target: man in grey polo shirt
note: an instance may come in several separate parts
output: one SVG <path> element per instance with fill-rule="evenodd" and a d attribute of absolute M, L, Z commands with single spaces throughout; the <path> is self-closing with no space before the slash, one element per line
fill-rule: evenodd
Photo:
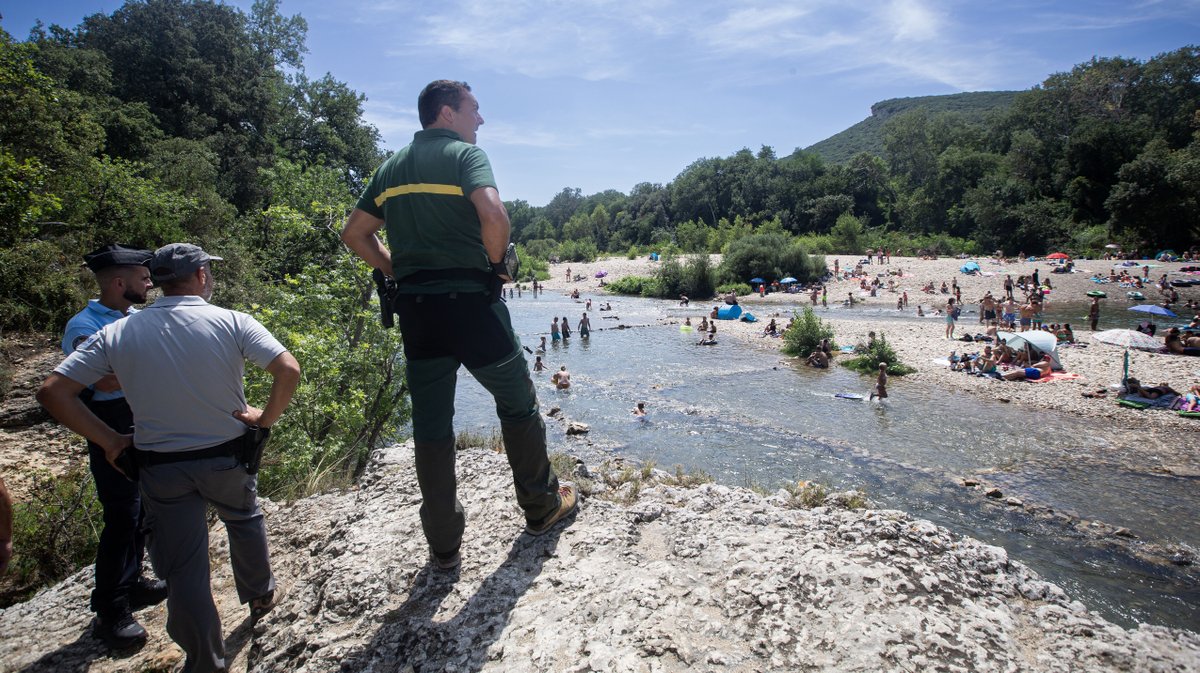
<path fill-rule="evenodd" d="M 299 381 L 300 369 L 294 357 L 253 317 L 207 304 L 214 287 L 210 260 L 218 260 L 192 244 L 171 244 L 157 250 L 149 263 L 152 279 L 161 287 L 165 296 L 138 314 L 106 326 L 82 344 L 58 366 L 38 391 L 38 400 L 64 425 L 104 448 L 107 460 L 115 466 L 133 444 L 140 475 L 139 485 L 153 531 L 150 554 L 156 573 L 169 583 L 167 632 L 186 652 L 185 672 L 225 671 L 224 643 L 218 614 L 211 594 L 206 509 L 212 503 L 227 528 L 235 584 L 242 603 L 249 603 L 255 620 L 273 606 L 274 590 L 263 517 L 256 498 L 256 476 L 248 473 L 234 451 L 249 426 L 269 427 L 282 415 Z M 118 376 L 136 420 L 133 436 L 113 431 L 79 401 L 79 391 L 109 373 Z M 246 359 L 265 369 L 275 378 L 266 405 L 261 410 L 247 404 L 242 384 Z"/>

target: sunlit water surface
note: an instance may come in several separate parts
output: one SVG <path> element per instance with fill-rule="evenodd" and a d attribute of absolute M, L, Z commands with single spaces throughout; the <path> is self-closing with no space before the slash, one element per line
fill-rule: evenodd
<path fill-rule="evenodd" d="M 799 479 L 818 481 L 835 489 L 860 488 L 879 507 L 900 509 L 1000 547 L 1111 620 L 1127 625 L 1142 622 L 1200 629 L 1200 588 L 1185 570 L 1150 565 L 1130 555 L 1081 538 L 1066 526 L 1005 508 L 981 505 L 979 495 L 956 484 L 956 477 L 983 473 L 1009 495 L 1131 530 L 1144 540 L 1200 548 L 1200 499 L 1193 480 L 1132 473 L 1106 457 L 1121 449 L 1093 434 L 1089 421 L 1050 411 L 1035 412 L 892 378 L 886 404 L 836 398 L 836 392 L 869 393 L 871 379 L 836 366 L 823 372 L 793 365 L 787 358 L 719 337 L 717 346 L 697 346 L 698 334 L 660 323 L 662 313 L 696 322 L 712 305 L 682 308 L 667 302 L 618 297 L 611 312 L 592 310 L 593 335 L 552 345 L 544 357 L 548 370 L 534 375 L 543 409 L 560 406 L 567 418 L 591 425 L 586 441 L 565 437 L 560 426 L 550 424 L 552 451 L 563 447 L 593 463 L 610 454 L 706 472 L 723 484 L 774 487 Z M 523 296 L 509 301 L 516 332 L 533 349 L 555 315 L 577 324 L 585 304 L 557 295 Z M 455 427 L 485 431 L 497 425 L 491 398 L 461 369 Z M 878 322 L 894 319 L 895 311 L 829 308 L 823 314 Z M 568 393 L 553 390 L 549 374 L 563 364 L 570 369 L 574 385 Z M 635 420 L 629 410 L 641 400 L 650 412 L 646 422 Z"/>

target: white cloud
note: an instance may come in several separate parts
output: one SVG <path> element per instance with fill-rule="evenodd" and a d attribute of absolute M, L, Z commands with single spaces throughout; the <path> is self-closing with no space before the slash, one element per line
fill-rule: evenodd
<path fill-rule="evenodd" d="M 885 12 L 893 29 L 893 36 L 896 41 L 929 41 L 939 37 L 943 29 L 943 22 L 940 16 L 925 3 L 920 0 L 895 0 L 889 4 Z"/>

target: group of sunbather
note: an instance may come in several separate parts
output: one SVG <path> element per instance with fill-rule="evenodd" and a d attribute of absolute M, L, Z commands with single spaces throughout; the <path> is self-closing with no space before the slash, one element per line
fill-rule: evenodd
<path fill-rule="evenodd" d="M 987 344 L 981 353 L 959 355 L 952 353 L 950 359 L 950 370 L 990 376 L 1007 380 L 1035 380 L 1048 376 L 1054 363 L 1049 353 L 1039 357 L 1026 348 L 1016 349 L 1009 346 L 1006 339 L 1000 339 L 997 347 Z"/>

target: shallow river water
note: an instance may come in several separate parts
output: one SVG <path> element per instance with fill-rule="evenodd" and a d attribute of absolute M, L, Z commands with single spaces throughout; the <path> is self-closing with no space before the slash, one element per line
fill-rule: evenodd
<path fill-rule="evenodd" d="M 892 378 L 886 404 L 835 398 L 838 392 L 868 393 L 872 380 L 839 367 L 825 371 L 793 366 L 786 357 L 720 338 L 714 347 L 695 346 L 698 334 L 658 323 L 663 313 L 696 321 L 712 305 L 682 309 L 668 302 L 619 297 L 612 312 L 590 311 L 594 335 L 549 347 L 546 372 L 534 375 L 542 407 L 560 406 L 568 419 L 590 424 L 587 440 L 563 439 L 561 427 L 551 424 L 552 450 L 562 445 L 592 464 L 609 454 L 707 472 L 723 484 L 774 488 L 799 479 L 821 482 L 836 490 L 860 487 L 878 507 L 901 509 L 998 546 L 1109 619 L 1127 626 L 1139 622 L 1200 629 L 1200 589 L 1189 570 L 1149 564 L 1115 547 L 1084 537 L 1056 520 L 1030 516 L 1022 510 L 983 504 L 979 494 L 957 485 L 957 477 L 981 474 L 1010 496 L 1129 529 L 1144 540 L 1200 549 L 1200 495 L 1190 479 L 1132 473 L 1110 457 L 1121 448 L 1094 434 L 1089 421 L 1050 411 L 1038 413 Z M 531 349 L 548 331 L 552 316 L 568 316 L 574 329 L 585 306 L 560 295 L 525 295 L 509 301 L 516 331 Z M 461 369 L 455 428 L 485 430 L 497 426 L 491 398 Z M 568 393 L 553 390 L 548 376 L 561 365 L 569 367 L 574 385 Z M 648 421 L 638 423 L 629 412 L 636 401 L 646 401 Z M 879 319 L 878 314 L 843 310 L 837 316 Z"/>

